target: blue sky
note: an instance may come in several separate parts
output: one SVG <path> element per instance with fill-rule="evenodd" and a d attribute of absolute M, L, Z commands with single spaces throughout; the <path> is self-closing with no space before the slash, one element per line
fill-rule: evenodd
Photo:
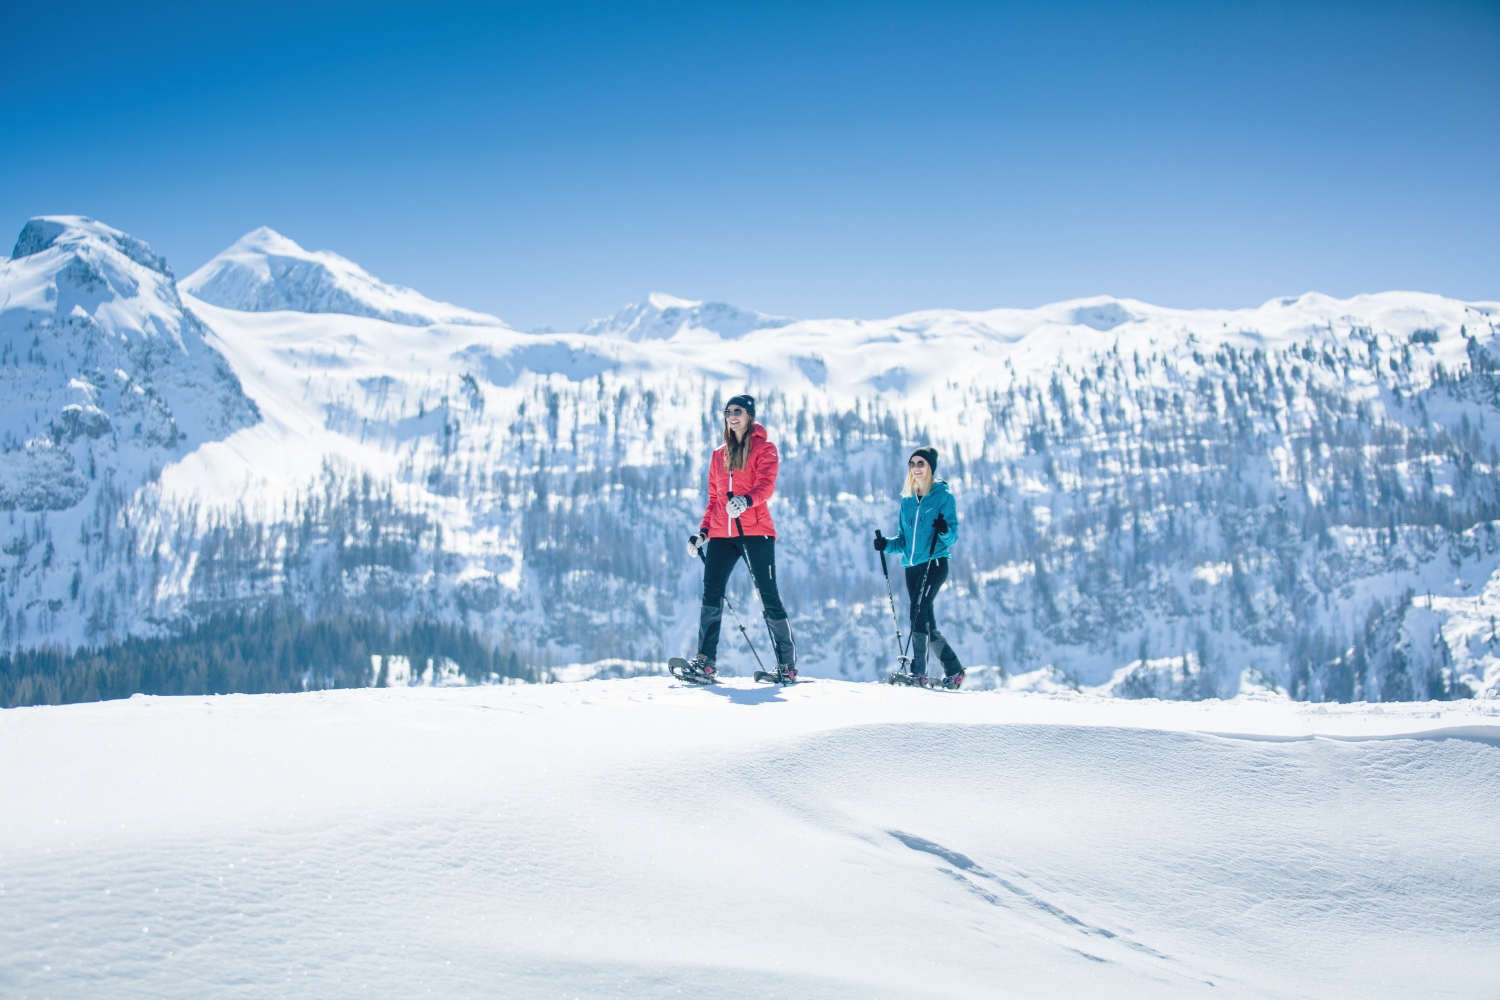
<path fill-rule="evenodd" d="M 148 240 L 184 275 L 249 229 L 266 223 L 310 248 L 335 250 L 383 277 L 529 327 L 573 328 L 656 289 L 797 316 L 884 316 L 918 308 L 1023 306 L 1106 293 L 1177 306 L 1241 306 L 1313 289 L 1339 295 L 1399 288 L 1500 300 L 1500 6 L 1494 3 L 1340 4 L 443 4 L 69 5 L 30 3 L 0 12 L 0 234 L 38 213 L 87 213 Z"/>

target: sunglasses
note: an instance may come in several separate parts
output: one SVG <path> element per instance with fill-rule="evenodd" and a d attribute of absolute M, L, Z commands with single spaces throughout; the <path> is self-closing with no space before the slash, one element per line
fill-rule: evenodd
<path fill-rule="evenodd" d="M 746 414 L 747 411 L 737 406 L 733 407 L 727 407 L 723 413 L 727 416 L 738 416 Z"/>
<path fill-rule="evenodd" d="M 923 468 L 927 467 L 927 462 L 923 459 L 918 458 L 908 461 L 909 468 Z"/>

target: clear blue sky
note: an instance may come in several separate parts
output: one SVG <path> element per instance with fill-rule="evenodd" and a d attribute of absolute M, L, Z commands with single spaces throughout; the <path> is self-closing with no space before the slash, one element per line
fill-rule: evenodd
<path fill-rule="evenodd" d="M 883 316 L 916 308 L 1026 306 L 1091 294 L 1130 296 L 1172 306 L 1240 306 L 1313 289 L 1341 295 L 1398 288 L 1500 300 L 1500 3 L 885 4 L 194 4 L 189 6 L 32 2 L 0 10 L 0 229 L 14 233 L 34 213 L 87 213 L 148 240 L 184 275 L 249 229 L 266 223 L 310 248 L 336 250 L 380 276 L 529 327 L 573 328 L 656 289 L 797 316 Z"/>

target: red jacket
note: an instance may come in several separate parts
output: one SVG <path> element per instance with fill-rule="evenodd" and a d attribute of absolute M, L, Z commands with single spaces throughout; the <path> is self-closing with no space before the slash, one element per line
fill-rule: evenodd
<path fill-rule="evenodd" d="M 709 538 L 745 535 L 776 537 L 775 527 L 767 504 L 773 493 L 778 472 L 779 460 L 776 446 L 768 440 L 765 428 L 760 423 L 754 423 L 750 432 L 751 444 L 744 469 L 731 472 L 726 468 L 724 445 L 715 450 L 710 462 L 708 478 L 708 501 L 700 528 Z M 726 505 L 729 492 L 752 498 L 752 504 L 733 525 L 727 517 Z"/>

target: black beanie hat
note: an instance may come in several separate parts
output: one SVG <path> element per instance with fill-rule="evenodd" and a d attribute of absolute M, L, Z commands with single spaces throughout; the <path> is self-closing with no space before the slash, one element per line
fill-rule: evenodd
<path fill-rule="evenodd" d="M 910 453 L 908 461 L 913 457 L 920 455 L 926 461 L 930 468 L 933 475 L 936 475 L 938 464 L 938 453 L 936 449 L 930 445 L 916 448 Z"/>
<path fill-rule="evenodd" d="M 726 406 L 737 405 L 747 410 L 753 422 L 755 418 L 755 401 L 754 397 L 747 394 L 743 394 L 732 397 L 727 401 Z"/>

